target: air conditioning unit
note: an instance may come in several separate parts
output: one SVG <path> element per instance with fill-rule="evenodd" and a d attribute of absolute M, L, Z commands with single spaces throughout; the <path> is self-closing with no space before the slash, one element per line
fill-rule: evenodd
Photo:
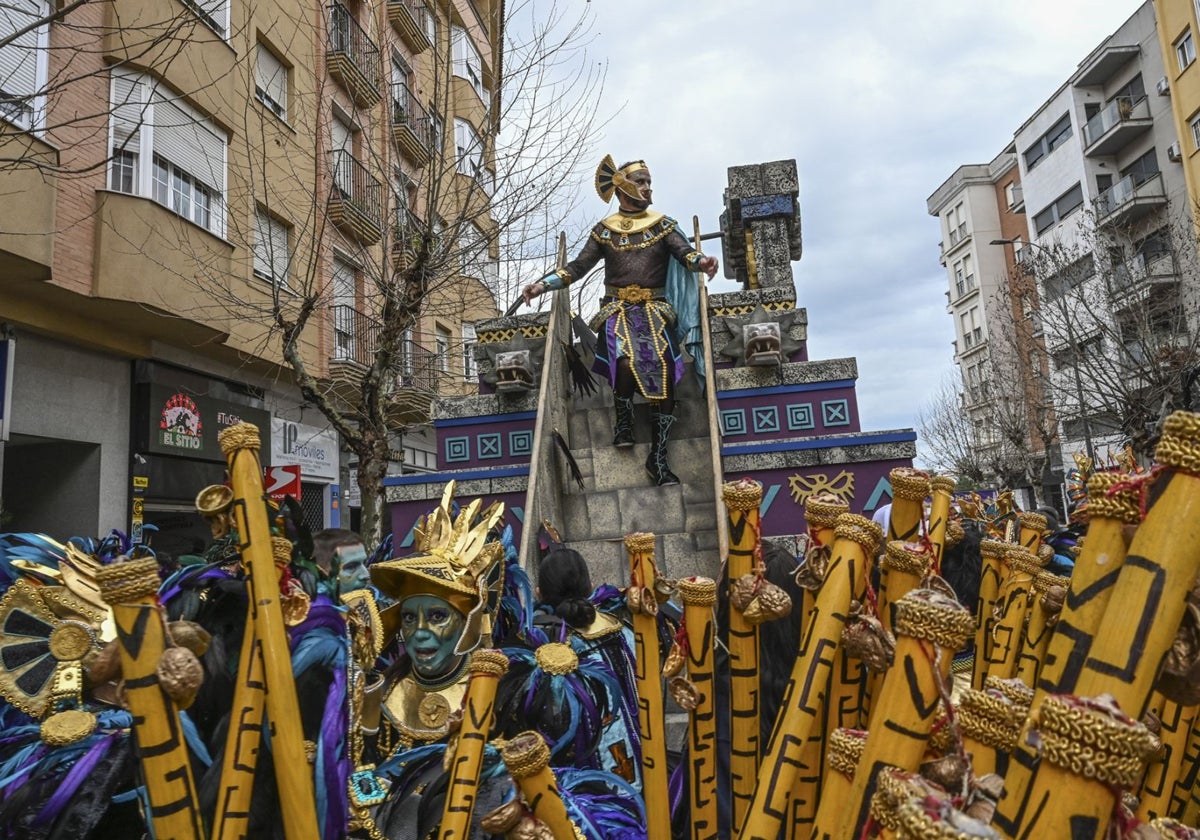
<path fill-rule="evenodd" d="M 1170 94 L 1170 88 L 1168 80 L 1166 76 L 1162 76 L 1156 83 L 1156 91 L 1161 96 L 1166 96 Z"/>
<path fill-rule="evenodd" d="M 1168 160 L 1175 162 L 1181 161 L 1182 157 L 1182 152 L 1180 142 L 1174 142 L 1168 146 L 1167 151 Z"/>

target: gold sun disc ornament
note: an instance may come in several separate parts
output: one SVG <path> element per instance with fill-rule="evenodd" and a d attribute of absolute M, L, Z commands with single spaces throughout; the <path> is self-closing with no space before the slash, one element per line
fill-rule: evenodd
<path fill-rule="evenodd" d="M 578 656 L 568 643 L 554 642 L 541 645 L 537 648 L 535 655 L 538 666 L 545 672 L 555 675 L 564 675 L 574 672 L 578 666 Z"/>
<path fill-rule="evenodd" d="M 450 705 L 447 699 L 439 694 L 430 693 L 421 700 L 418 710 L 418 716 L 421 724 L 431 729 L 439 729 L 445 726 L 448 720 L 450 712 Z"/>
<path fill-rule="evenodd" d="M 40 738 L 46 745 L 60 747 L 75 743 L 90 735 L 95 729 L 97 718 L 93 713 L 80 710 L 66 710 L 52 715 L 45 719 L 40 725 Z"/>
<path fill-rule="evenodd" d="M 87 654 L 94 644 L 96 639 L 94 632 L 83 623 L 74 621 L 65 621 L 52 631 L 49 640 L 50 651 L 54 657 L 60 661 L 80 660 Z"/>

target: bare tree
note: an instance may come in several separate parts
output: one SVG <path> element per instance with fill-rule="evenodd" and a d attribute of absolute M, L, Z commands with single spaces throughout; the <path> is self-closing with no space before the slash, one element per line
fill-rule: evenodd
<path fill-rule="evenodd" d="M 988 478 L 988 467 L 981 459 L 976 430 L 966 407 L 967 395 L 963 392 L 957 375 L 949 372 L 929 396 L 918 415 L 916 424 L 920 437 L 920 459 L 929 468 L 937 473 L 956 476 L 962 489 L 972 489 L 982 486 Z"/>
<path fill-rule="evenodd" d="M 337 3 L 318 32 L 292 26 L 289 36 L 268 32 L 258 48 L 299 56 L 310 39 L 325 56 L 309 90 L 297 84 L 289 91 L 285 123 L 278 108 L 262 108 L 262 67 L 252 56 L 238 65 L 255 97 L 248 98 L 235 130 L 229 156 L 228 225 L 224 236 L 237 247 L 239 261 L 231 271 L 198 255 L 182 280 L 197 292 L 185 316 L 228 320 L 233 343 L 250 359 L 272 360 L 326 418 L 356 458 L 364 538 L 375 543 L 382 533 L 383 482 L 389 463 L 401 459 L 396 436 L 427 421 L 434 396 L 460 389 L 469 371 L 459 339 L 426 329 L 435 320 L 455 323 L 492 314 L 514 297 L 531 265 L 552 269 L 555 233 L 567 225 L 593 159 L 605 67 L 585 59 L 590 29 L 589 12 L 523 3 L 491 4 L 506 9 L 506 18 L 466 24 L 503 33 L 503 49 L 484 65 L 458 32 L 439 27 L 425 50 L 425 72 L 406 77 L 399 58 L 382 60 L 391 14 L 419 15 L 425 6 L 406 0 L 378 5 L 375 19 L 336 19 Z M 473 120 L 446 120 L 445 116 L 461 112 L 465 84 L 473 87 L 480 103 Z"/>

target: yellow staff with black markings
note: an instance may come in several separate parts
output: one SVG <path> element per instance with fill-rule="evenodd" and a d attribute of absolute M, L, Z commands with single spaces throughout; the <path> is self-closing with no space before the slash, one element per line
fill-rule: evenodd
<path fill-rule="evenodd" d="M 988 655 L 987 676 L 1005 679 L 1013 676 L 1017 667 L 1017 660 L 1022 648 L 1026 617 L 1028 612 L 1034 579 L 1041 573 L 1041 560 L 1021 545 L 1009 544 L 1006 553 L 1008 573 L 1002 582 L 996 603 L 991 633 L 991 648 Z"/>
<path fill-rule="evenodd" d="M 957 482 L 949 476 L 931 476 L 930 482 L 931 506 L 929 516 L 929 540 L 934 556 L 934 568 L 940 570 L 942 558 L 946 547 L 946 534 L 949 522 L 952 497 Z"/>
<path fill-rule="evenodd" d="M 1047 528 L 1048 521 L 1044 515 L 1029 511 L 1018 512 L 1019 532 L 1018 541 L 1021 546 L 1036 556 L 1042 543 L 1042 537 Z"/>
<path fill-rule="evenodd" d="M 642 749 L 643 794 L 646 803 L 665 803 L 669 801 L 665 732 L 665 724 L 659 641 L 656 622 L 657 604 L 655 589 L 657 574 L 654 557 L 655 537 L 653 533 L 634 533 L 625 536 L 624 541 L 631 565 L 631 580 L 627 600 L 631 609 L 636 659 L 635 673 L 639 703 L 638 723 Z M 669 840 L 671 833 L 669 807 L 652 807 L 647 809 L 647 835 L 650 840 Z"/>
<path fill-rule="evenodd" d="M 550 750 L 542 736 L 537 731 L 527 731 L 516 736 L 502 748 L 501 754 L 506 766 L 535 817 L 549 828 L 555 840 L 575 840 L 582 835 L 569 816 L 553 773 L 549 766 Z M 652 811 L 670 812 L 664 798 L 658 808 L 647 808 L 647 819 Z M 651 801 L 647 795 L 647 804 Z"/>
<path fill-rule="evenodd" d="M 273 732 L 272 747 L 280 803 L 286 803 L 282 810 L 285 834 L 288 840 L 318 837 L 318 828 L 311 767 L 307 759 L 286 629 L 282 613 L 278 572 L 271 540 L 259 455 L 261 444 L 257 427 L 248 423 L 240 423 L 222 430 L 218 440 L 226 457 L 234 496 L 233 507 L 242 556 L 249 570 L 247 581 L 255 635 L 260 639 L 266 686 L 266 713 Z"/>
<path fill-rule="evenodd" d="M 1042 569 L 1033 579 L 1031 592 L 1033 601 L 1022 640 L 1022 645 L 1014 675 L 1032 689 L 1036 686 L 1038 671 L 1045 656 L 1070 580 Z"/>
<path fill-rule="evenodd" d="M 971 757 L 972 774 L 976 779 L 991 773 L 1003 773 L 1007 768 L 1009 756 L 1016 746 L 1029 712 L 1028 703 L 1020 703 L 1009 693 L 1000 689 L 995 678 L 989 678 L 987 686 L 984 690 L 964 689 L 956 708 L 964 749 Z"/>
<path fill-rule="evenodd" d="M 820 789 L 820 804 L 832 813 L 848 813 L 854 776 L 865 745 L 866 731 L 846 729 L 834 729 L 828 736 L 824 771 L 822 775 Z M 812 840 L 827 840 L 829 834 L 812 834 Z"/>
<path fill-rule="evenodd" d="M 760 696 L 758 666 L 758 629 L 731 604 L 729 611 L 728 645 L 729 649 L 731 744 L 730 766 L 733 832 L 739 831 L 752 799 L 761 751 L 760 738 Z M 762 483 L 748 479 L 723 484 L 722 497 L 727 508 L 730 539 L 727 572 L 730 585 L 742 577 L 753 572 L 759 544 L 760 507 L 762 496 Z"/>
<path fill-rule="evenodd" d="M 448 768 L 450 778 L 438 835 L 439 840 L 459 840 L 469 838 L 484 750 L 493 723 L 495 697 L 499 680 L 508 669 L 508 659 L 501 650 L 483 649 L 472 652 L 468 664 L 470 678 L 463 706 L 462 721 Z M 570 673 L 577 665 L 578 659 L 568 644 L 553 643 L 537 649 L 538 662 L 550 673 Z M 544 655 L 541 648 L 553 648 L 553 653 Z"/>
<path fill-rule="evenodd" d="M 992 612 L 994 603 L 999 596 L 1001 581 L 1005 573 L 1005 556 L 1008 544 L 1000 541 L 984 539 L 980 544 L 982 564 L 976 611 L 976 629 L 972 683 L 972 688 L 980 690 L 984 687 L 988 669 L 988 661 L 992 646 L 991 631 L 993 623 Z"/>
<path fill-rule="evenodd" d="M 679 579 L 677 586 L 683 605 L 687 644 L 687 677 L 697 690 L 699 699 L 689 715 L 688 746 L 691 834 L 696 840 L 713 837 L 718 829 L 717 772 L 717 739 L 714 697 L 714 635 L 713 608 L 716 603 L 717 585 L 714 580 L 704 577 Z"/>
<path fill-rule="evenodd" d="M 101 595 L 112 610 L 120 646 L 121 670 L 126 701 L 133 716 L 132 728 L 150 807 L 148 817 L 155 837 L 165 840 L 201 840 L 205 836 L 197 803 L 197 793 L 177 705 L 160 680 L 159 664 L 168 648 L 168 639 L 156 594 L 160 582 L 157 559 L 151 557 L 103 566 L 96 573 Z"/>
<path fill-rule="evenodd" d="M 1149 707 L 1161 724 L 1158 736 L 1163 746 L 1163 758 L 1149 767 L 1138 794 L 1139 800 L 1136 816 L 1145 823 L 1157 818 L 1182 815 L 1182 802 L 1177 809 L 1175 796 L 1178 783 L 1184 772 L 1187 749 L 1199 708 L 1195 705 L 1183 705 L 1156 692 Z"/>
<path fill-rule="evenodd" d="M 797 775 L 805 743 L 821 721 L 823 695 L 827 688 L 853 594 L 867 570 L 867 558 L 872 554 L 882 538 L 882 529 L 870 520 L 854 514 L 844 514 L 839 517 L 829 567 L 804 631 L 789 683 L 782 699 L 766 757 L 760 770 L 751 805 L 739 836 L 743 840 L 774 840 L 787 814 L 788 803 Z"/>
<path fill-rule="evenodd" d="M 853 781 L 849 801 L 850 812 L 835 813 L 823 803 L 818 813 L 814 837 L 829 836 L 835 840 L 850 840 L 857 837 L 857 828 L 866 823 L 879 772 L 887 766 L 916 772 L 924 758 L 930 733 L 939 712 L 942 683 L 953 655 L 971 635 L 975 625 L 970 612 L 951 598 L 935 591 L 918 589 L 911 592 L 897 602 L 896 619 L 897 641 L 893 666 L 886 672 L 878 699 L 878 708 L 886 710 L 886 717 L 870 728 Z"/>
<path fill-rule="evenodd" d="M 880 619 L 888 630 L 894 632 L 895 604 L 909 592 L 919 587 L 924 577 L 930 572 L 935 558 L 932 552 L 922 543 L 893 541 L 886 544 L 881 567 L 887 573 L 890 600 L 885 610 L 881 608 Z"/>
<path fill-rule="evenodd" d="M 1193 722 L 1191 733 L 1182 759 L 1179 779 L 1175 786 L 1170 807 L 1170 816 L 1193 826 L 1200 825 L 1200 713 Z"/>
<path fill-rule="evenodd" d="M 911 468 L 899 467 L 892 469 L 889 476 L 892 489 L 893 500 L 887 528 L 887 542 L 920 542 L 922 534 L 922 525 L 924 514 L 923 503 L 930 493 L 930 478 L 927 473 Z M 888 571 L 885 567 L 880 570 L 879 591 L 877 595 L 879 617 L 886 622 L 887 604 L 893 599 L 889 593 Z"/>

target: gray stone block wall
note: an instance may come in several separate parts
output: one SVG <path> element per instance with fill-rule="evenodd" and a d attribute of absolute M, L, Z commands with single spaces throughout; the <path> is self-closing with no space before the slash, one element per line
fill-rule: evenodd
<path fill-rule="evenodd" d="M 726 391 L 769 387 L 785 385 L 811 384 L 841 380 L 856 380 L 858 375 L 856 359 L 852 358 L 800 362 L 789 362 L 777 367 L 741 367 L 720 369 L 715 372 L 718 391 Z"/>

